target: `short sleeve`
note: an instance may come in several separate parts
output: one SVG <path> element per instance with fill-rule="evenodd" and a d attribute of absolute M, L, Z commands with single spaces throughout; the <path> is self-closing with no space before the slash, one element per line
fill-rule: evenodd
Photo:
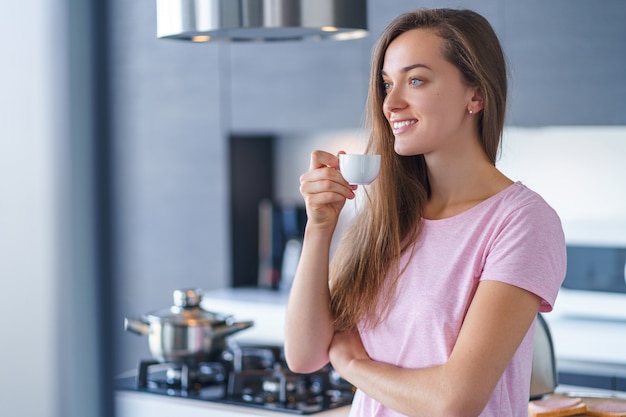
<path fill-rule="evenodd" d="M 541 298 L 540 311 L 547 312 L 552 310 L 560 287 L 565 277 L 566 267 L 566 251 L 565 240 L 561 223 L 557 213 L 544 201 L 540 199 L 528 203 L 518 208 L 507 216 L 486 252 L 486 256 L 480 280 L 494 280 L 504 282 L 526 290 L 535 294 Z"/>

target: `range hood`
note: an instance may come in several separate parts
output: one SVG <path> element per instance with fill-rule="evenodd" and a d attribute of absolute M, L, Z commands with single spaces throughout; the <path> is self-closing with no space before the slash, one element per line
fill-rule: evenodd
<path fill-rule="evenodd" d="M 360 38 L 367 35 L 367 25 L 366 0 L 157 0 L 157 37 L 197 42 L 284 41 L 311 39 L 330 39 L 339 40 Z"/>

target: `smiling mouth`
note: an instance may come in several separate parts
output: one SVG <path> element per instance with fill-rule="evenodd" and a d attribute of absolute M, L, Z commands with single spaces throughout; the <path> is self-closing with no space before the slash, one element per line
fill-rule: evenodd
<path fill-rule="evenodd" d="M 417 123 L 417 120 L 413 119 L 411 120 L 406 120 L 394 122 L 392 124 L 392 129 L 394 134 L 399 134 L 403 132 L 416 123 Z"/>

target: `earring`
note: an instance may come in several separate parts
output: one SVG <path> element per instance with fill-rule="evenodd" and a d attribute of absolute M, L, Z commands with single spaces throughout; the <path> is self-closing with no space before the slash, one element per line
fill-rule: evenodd
<path fill-rule="evenodd" d="M 468 109 L 469 114 L 473 114 L 473 110 L 472 109 Z"/>

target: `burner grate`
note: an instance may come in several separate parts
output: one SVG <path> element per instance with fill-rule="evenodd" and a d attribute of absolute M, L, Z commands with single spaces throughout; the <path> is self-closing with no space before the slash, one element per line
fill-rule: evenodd
<path fill-rule="evenodd" d="M 297 374 L 288 370 L 280 347 L 272 346 L 248 345 L 226 350 L 219 362 L 198 364 L 194 366 L 175 363 L 161 363 L 151 360 L 140 361 L 136 377 L 117 379 L 116 384 L 118 389 L 139 391 L 149 393 L 236 405 L 299 414 L 313 414 L 351 404 L 353 396 L 353 387 L 345 381 L 341 380 L 329 365 L 313 374 Z"/>

